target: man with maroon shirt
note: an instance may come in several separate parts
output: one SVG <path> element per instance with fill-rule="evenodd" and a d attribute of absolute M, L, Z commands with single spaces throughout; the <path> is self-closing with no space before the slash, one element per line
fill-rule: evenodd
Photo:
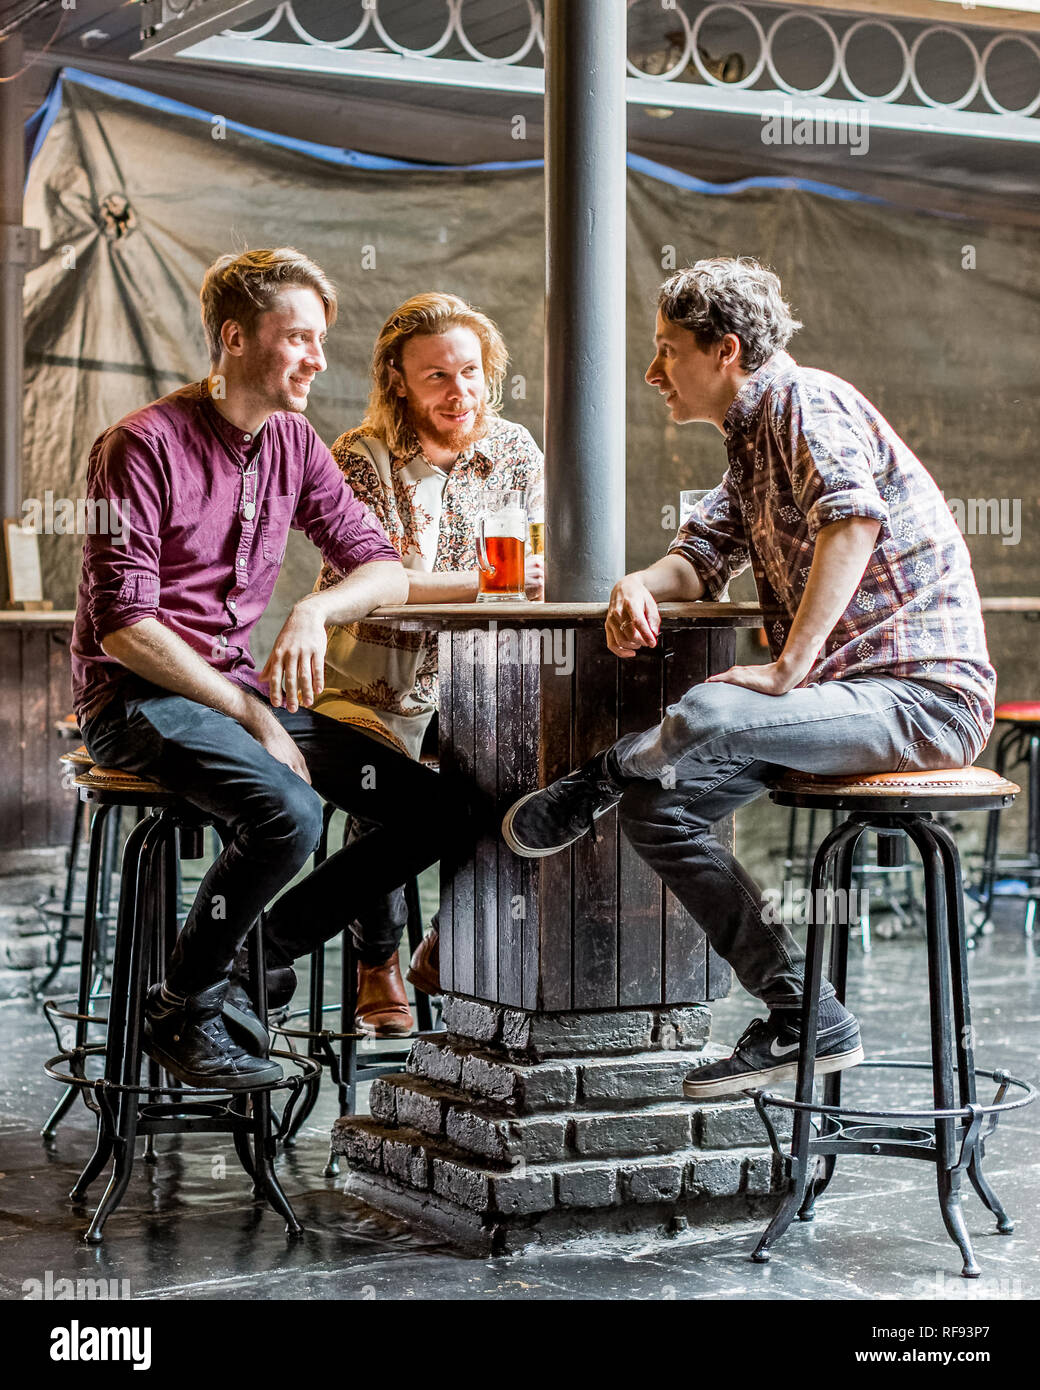
<path fill-rule="evenodd" d="M 200 298 L 212 365 L 211 375 L 126 416 L 94 443 L 88 471 L 87 496 L 124 498 L 124 534 L 87 536 L 72 650 L 75 708 L 88 750 L 96 762 L 154 778 L 215 819 L 225 848 L 202 882 L 161 984 L 150 989 L 145 1018 L 146 1050 L 184 1084 L 242 1089 L 280 1077 L 280 1067 L 266 1058 L 267 1037 L 251 1003 L 240 947 L 265 905 L 298 873 L 320 838 L 322 798 L 378 826 L 360 842 L 336 853 L 263 914 L 270 1003 L 286 1003 L 296 985 L 291 962 L 336 933 L 371 901 L 443 855 L 467 817 L 464 806 L 445 779 L 310 708 L 322 687 L 327 624 L 354 622 L 379 605 L 404 602 L 409 586 L 396 552 L 351 492 L 327 449 L 303 416 L 314 376 L 325 369 L 324 338 L 336 315 L 336 292 L 319 267 L 289 247 L 222 257 L 206 272 Z M 289 528 L 302 529 L 344 579 L 296 602 L 258 676 L 248 641 L 274 590 Z M 405 808 L 422 804 L 429 814 L 400 834 Z"/>

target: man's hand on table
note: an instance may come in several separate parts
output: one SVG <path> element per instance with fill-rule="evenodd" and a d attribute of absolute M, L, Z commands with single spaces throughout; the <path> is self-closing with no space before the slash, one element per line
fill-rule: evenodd
<path fill-rule="evenodd" d="M 610 651 L 620 658 L 633 657 L 640 648 L 656 646 L 661 624 L 658 606 L 650 590 L 638 575 L 627 575 L 616 584 L 611 592 L 605 626 L 607 644 Z"/>
<path fill-rule="evenodd" d="M 284 683 L 286 709 L 295 714 L 301 705 L 309 708 L 323 688 L 324 661 L 327 645 L 327 636 L 323 612 L 320 606 L 303 599 L 293 607 L 276 640 L 260 676 L 261 680 L 268 682 L 271 704 L 280 708 Z"/>

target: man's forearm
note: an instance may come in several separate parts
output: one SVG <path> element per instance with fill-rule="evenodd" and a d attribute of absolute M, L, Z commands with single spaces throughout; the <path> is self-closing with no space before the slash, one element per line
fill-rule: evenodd
<path fill-rule="evenodd" d="M 678 553 L 672 553 L 663 557 L 644 570 L 637 572 L 634 577 L 640 579 L 657 601 L 694 601 L 702 598 L 705 592 L 704 585 L 695 568 Z"/>
<path fill-rule="evenodd" d="M 103 651 L 135 674 L 169 691 L 208 706 L 241 722 L 263 707 L 240 687 L 212 667 L 181 638 L 153 618 L 147 618 L 133 625 L 108 634 L 101 643 Z"/>
<path fill-rule="evenodd" d="M 316 612 L 325 626 L 334 624 L 341 625 L 358 621 L 377 607 L 405 604 L 409 595 L 407 570 L 397 561 L 373 561 L 362 566 L 335 586 L 306 596 L 297 606 Z"/>
<path fill-rule="evenodd" d="M 809 576 L 780 660 L 800 670 L 803 675 L 809 671 L 831 632 L 848 607 L 870 559 L 880 530 L 880 522 L 870 518 L 854 517 L 825 526 L 818 534 Z"/>
<path fill-rule="evenodd" d="M 478 570 L 471 571 L 450 571 L 431 573 L 413 570 L 406 571 L 409 585 L 407 602 L 411 604 L 430 603 L 457 603 L 474 602 L 478 594 Z"/>

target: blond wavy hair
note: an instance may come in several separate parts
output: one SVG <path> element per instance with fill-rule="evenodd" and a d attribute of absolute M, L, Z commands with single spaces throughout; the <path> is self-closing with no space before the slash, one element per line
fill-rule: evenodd
<path fill-rule="evenodd" d="M 441 335 L 454 327 L 464 327 L 474 332 L 481 344 L 482 362 L 486 386 L 484 416 L 496 416 L 500 407 L 508 355 L 501 333 L 490 318 L 455 295 L 439 292 L 427 292 L 412 297 L 399 306 L 384 323 L 374 346 L 371 371 L 372 387 L 362 429 L 385 443 L 390 452 L 398 452 L 409 439 L 406 398 L 397 395 L 393 372 L 401 370 L 401 355 L 405 344 L 413 337 Z"/>
<path fill-rule="evenodd" d="M 314 290 L 323 302 L 327 326 L 332 327 L 337 315 L 337 295 L 335 287 L 317 264 L 292 247 L 259 249 L 221 256 L 206 271 L 200 291 L 200 307 L 211 362 L 215 365 L 219 362 L 222 350 L 221 329 L 226 320 L 235 320 L 250 335 L 255 333 L 258 316 L 270 309 L 279 291 L 285 286 L 301 286 Z"/>

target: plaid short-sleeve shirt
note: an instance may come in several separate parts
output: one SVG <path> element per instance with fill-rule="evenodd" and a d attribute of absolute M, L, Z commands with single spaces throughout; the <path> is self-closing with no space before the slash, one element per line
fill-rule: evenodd
<path fill-rule="evenodd" d="M 984 737 L 992 727 L 996 676 L 989 661 L 980 602 L 967 547 L 933 478 L 876 408 L 850 384 L 826 372 L 799 366 L 787 352 L 777 352 L 742 385 L 724 420 L 729 467 L 720 485 L 701 499 L 669 548 L 692 563 L 714 599 L 732 577 L 752 565 L 773 658 L 781 654 L 807 581 L 820 528 L 850 517 L 870 517 L 882 523 L 876 545 L 850 604 L 829 635 L 803 686 L 830 679 L 884 675 L 929 681 L 951 688 L 962 698 Z"/>

